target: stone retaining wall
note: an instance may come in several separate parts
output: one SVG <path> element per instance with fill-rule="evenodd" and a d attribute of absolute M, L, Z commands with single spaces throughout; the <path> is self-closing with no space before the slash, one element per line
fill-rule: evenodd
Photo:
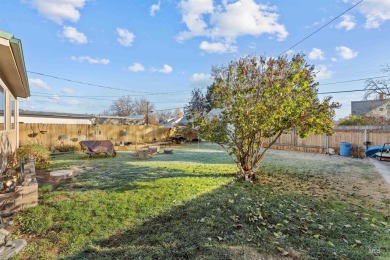
<path fill-rule="evenodd" d="M 4 193 L 6 194 L 0 194 L 0 211 L 5 212 L 12 212 L 21 210 L 25 208 L 33 207 L 38 205 L 38 184 L 35 175 L 35 166 L 33 161 L 30 161 L 24 165 L 25 179 L 22 185 L 16 187 L 14 192 Z"/>

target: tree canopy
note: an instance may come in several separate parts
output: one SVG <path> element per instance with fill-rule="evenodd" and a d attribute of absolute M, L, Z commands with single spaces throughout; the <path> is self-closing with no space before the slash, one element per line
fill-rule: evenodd
<path fill-rule="evenodd" d="M 300 137 L 306 137 L 312 134 L 326 133 L 331 134 L 333 130 L 332 122 L 337 104 L 330 102 L 331 97 L 327 97 L 322 101 L 318 100 L 314 68 L 306 63 L 303 55 L 298 54 L 289 59 L 285 57 L 271 58 L 248 56 L 231 62 L 226 66 L 214 66 L 212 69 L 213 85 L 203 97 L 210 96 L 212 109 L 208 114 L 206 110 L 192 110 L 191 116 L 194 120 L 194 125 L 199 127 L 202 137 L 210 141 L 220 144 L 236 162 L 239 170 L 238 175 L 252 181 L 255 177 L 255 170 L 264 157 L 268 148 L 272 146 L 285 130 L 296 129 Z"/>

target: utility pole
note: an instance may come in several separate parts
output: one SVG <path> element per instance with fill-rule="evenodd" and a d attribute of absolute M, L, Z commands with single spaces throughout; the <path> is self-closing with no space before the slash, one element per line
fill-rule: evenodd
<path fill-rule="evenodd" d="M 148 117 L 149 109 L 148 110 L 149 104 L 149 102 L 146 102 L 146 123 L 147 127 L 149 123 Z"/>

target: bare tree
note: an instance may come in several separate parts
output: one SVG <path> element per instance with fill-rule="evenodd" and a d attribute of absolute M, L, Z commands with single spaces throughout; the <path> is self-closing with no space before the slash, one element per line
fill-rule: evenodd
<path fill-rule="evenodd" d="M 120 116 L 128 116 L 134 114 L 134 108 L 135 104 L 131 97 L 128 95 L 121 97 L 117 100 L 112 103 L 108 109 L 103 111 L 102 113 L 103 115 Z"/>
<path fill-rule="evenodd" d="M 136 100 L 135 99 L 135 104 L 134 109 L 135 113 L 139 115 L 146 115 L 148 112 L 148 114 L 155 109 L 155 105 L 153 104 L 145 98 L 143 97 L 140 98 Z"/>
<path fill-rule="evenodd" d="M 159 123 L 161 123 L 167 121 L 167 120 L 172 118 L 175 117 L 175 113 L 171 110 L 166 110 L 162 111 L 159 111 L 155 113 L 154 114 L 156 118 L 157 118 Z"/>
<path fill-rule="evenodd" d="M 365 82 L 365 87 L 366 93 L 365 91 L 364 99 L 369 99 L 370 97 L 374 97 L 374 99 L 386 98 L 390 98 L 390 78 L 386 79 L 370 79 Z M 385 73 L 389 73 L 389 78 L 390 76 L 390 66 L 388 63 L 382 71 Z"/>

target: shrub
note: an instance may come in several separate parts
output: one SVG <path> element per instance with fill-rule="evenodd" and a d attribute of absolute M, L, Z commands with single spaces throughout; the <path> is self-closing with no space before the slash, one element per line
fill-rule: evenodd
<path fill-rule="evenodd" d="M 81 149 L 79 145 L 58 145 L 54 147 L 56 151 L 63 152 L 67 152 L 80 151 L 80 149 Z"/>
<path fill-rule="evenodd" d="M 46 168 L 49 164 L 48 160 L 49 160 L 50 155 L 50 151 L 48 149 L 41 145 L 37 144 L 29 144 L 20 147 L 17 149 L 16 154 L 17 161 L 20 162 L 21 159 L 26 159 L 32 155 L 35 159 L 36 167 L 37 169 L 41 169 Z"/>
<path fill-rule="evenodd" d="M 390 123 L 390 119 L 377 115 L 373 115 L 369 116 L 365 115 L 360 116 L 352 115 L 346 118 L 342 119 L 341 119 L 338 125 L 341 126 L 364 126 L 369 125 L 380 126 L 389 125 Z"/>

